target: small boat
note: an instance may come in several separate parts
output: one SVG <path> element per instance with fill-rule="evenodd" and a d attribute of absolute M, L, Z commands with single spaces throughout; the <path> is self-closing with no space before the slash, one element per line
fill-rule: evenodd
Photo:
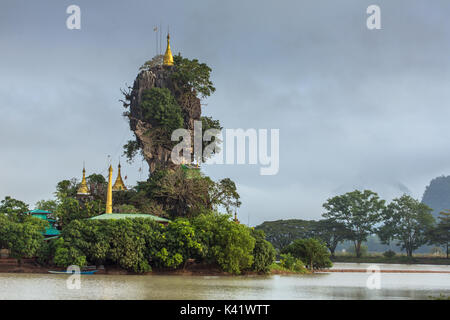
<path fill-rule="evenodd" d="M 48 270 L 49 273 L 54 274 L 81 274 L 86 275 L 93 274 L 99 270 L 85 271 L 80 271 L 79 273 L 70 271 L 56 271 Z"/>

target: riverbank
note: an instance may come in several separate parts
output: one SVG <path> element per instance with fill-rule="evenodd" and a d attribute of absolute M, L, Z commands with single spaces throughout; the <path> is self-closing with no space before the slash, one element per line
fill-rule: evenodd
<path fill-rule="evenodd" d="M 411 265 L 415 264 L 428 265 L 450 265 L 450 259 L 443 258 L 429 257 L 420 257 L 416 256 L 411 258 L 404 256 L 398 256 L 389 258 L 379 255 L 376 256 L 366 256 L 359 258 L 352 256 L 336 256 L 331 258 L 333 263 L 367 263 L 398 264 L 404 264 Z"/>

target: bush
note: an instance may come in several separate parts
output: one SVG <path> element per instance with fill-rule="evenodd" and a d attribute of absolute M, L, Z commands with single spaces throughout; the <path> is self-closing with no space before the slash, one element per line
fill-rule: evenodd
<path fill-rule="evenodd" d="M 281 254 L 280 265 L 283 269 L 291 271 L 296 272 L 304 273 L 306 270 L 305 265 L 300 259 L 296 258 L 290 254 Z"/>
<path fill-rule="evenodd" d="M 308 239 L 300 239 L 296 240 L 281 251 L 285 254 L 290 254 L 294 257 L 304 261 L 310 270 L 326 268 L 333 266 L 329 257 L 330 254 L 325 244 L 321 241 L 313 238 Z"/>
<path fill-rule="evenodd" d="M 271 243 L 265 240 L 265 235 L 263 231 L 259 230 L 252 230 L 252 235 L 255 239 L 255 246 L 253 250 L 253 255 L 254 261 L 251 269 L 258 272 L 262 273 L 266 273 L 270 272 L 270 267 L 275 260 L 276 255 L 276 251 Z"/>
<path fill-rule="evenodd" d="M 203 214 L 193 219 L 192 222 L 195 228 L 198 240 L 201 245 L 201 254 L 199 258 L 207 262 L 216 264 L 220 266 L 223 271 L 235 274 L 240 274 L 242 270 L 250 268 L 253 264 L 253 252 L 255 245 L 255 239 L 251 236 L 250 229 L 243 225 L 230 221 L 230 215 L 226 215 L 215 213 Z"/>
<path fill-rule="evenodd" d="M 183 123 L 184 123 L 181 109 L 172 93 L 166 88 L 155 88 L 157 87 L 143 91 L 141 106 L 143 111 L 143 115 L 146 121 L 155 123 L 164 128 L 166 132 L 170 134 L 175 130 L 183 127 Z"/>
<path fill-rule="evenodd" d="M 392 258 L 396 256 L 396 252 L 392 250 L 389 250 L 385 252 L 384 251 L 383 256 L 386 258 Z"/>
<path fill-rule="evenodd" d="M 156 266 L 168 268 L 176 268 L 183 264 L 184 265 L 188 259 L 197 254 L 201 249 L 201 245 L 197 241 L 194 228 L 187 219 L 178 219 L 167 225 L 169 226 L 161 228 L 161 235 L 155 241 L 150 248 L 150 254 Z"/>

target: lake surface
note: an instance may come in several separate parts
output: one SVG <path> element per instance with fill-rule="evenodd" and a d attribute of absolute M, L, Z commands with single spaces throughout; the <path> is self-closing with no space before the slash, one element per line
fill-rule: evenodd
<path fill-rule="evenodd" d="M 256 299 L 402 299 L 428 299 L 431 295 L 436 297 L 440 294 L 450 295 L 450 274 L 416 273 L 379 273 L 381 289 L 368 289 L 366 283 L 370 274 L 353 272 L 342 273 L 323 273 L 311 275 L 240 276 L 236 277 L 219 276 L 140 275 L 81 275 L 81 289 L 68 289 L 66 282 L 69 276 L 65 275 L 39 274 L 16 274 L 0 273 L 0 299 Z M 379 264 L 381 269 L 410 270 L 431 270 L 450 271 L 450 266 L 387 265 Z M 337 269 L 364 269 L 370 264 L 339 263 L 333 267 Z"/>

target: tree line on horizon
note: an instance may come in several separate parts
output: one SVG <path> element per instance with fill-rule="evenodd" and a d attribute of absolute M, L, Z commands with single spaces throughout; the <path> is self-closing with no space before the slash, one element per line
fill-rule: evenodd
<path fill-rule="evenodd" d="M 324 242 L 333 257 L 339 243 L 346 241 L 352 241 L 356 255 L 359 259 L 362 254 L 362 244 L 367 241 L 369 236 L 376 234 L 384 245 L 394 243 L 406 251 L 407 257 L 412 257 L 414 251 L 422 245 L 434 244 L 445 248 L 447 258 L 449 258 L 450 228 L 450 211 L 442 211 L 437 220 L 432 216 L 432 208 L 406 194 L 393 200 L 388 204 L 374 192 L 370 190 L 356 190 L 328 199 L 323 205 L 325 211 L 322 215 L 323 219 L 319 220 L 288 220 L 268 221 L 263 223 L 255 228 L 265 232 L 267 240 L 271 242 L 278 250 L 282 250 L 298 239 L 315 238 Z"/>

